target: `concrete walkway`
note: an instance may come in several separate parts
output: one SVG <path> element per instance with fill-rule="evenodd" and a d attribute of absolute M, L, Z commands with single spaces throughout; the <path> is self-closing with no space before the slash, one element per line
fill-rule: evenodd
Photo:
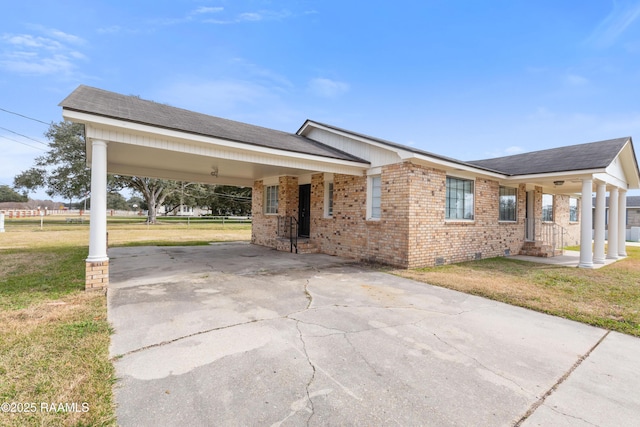
<path fill-rule="evenodd" d="M 119 380 L 115 388 L 118 422 L 121 426 L 171 426 L 426 425 L 439 426 L 634 425 L 640 418 L 640 400 L 637 392 L 640 382 L 639 339 L 370 270 L 336 257 L 284 253 L 243 243 L 228 243 L 202 247 L 142 247 L 110 249 L 112 275 L 108 299 L 108 316 L 115 329 L 111 347 Z"/>

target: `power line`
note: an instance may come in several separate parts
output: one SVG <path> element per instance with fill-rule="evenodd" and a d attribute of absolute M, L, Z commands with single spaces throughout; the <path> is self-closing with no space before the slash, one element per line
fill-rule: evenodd
<path fill-rule="evenodd" d="M 234 199 L 250 201 L 252 199 L 251 197 L 241 196 L 223 193 L 214 193 L 214 196 L 218 196 L 230 198 Z"/>
<path fill-rule="evenodd" d="M 30 137 L 19 133 L 3 127 L 0 127 L 0 129 L 7 131 L 20 136 L 28 139 L 46 146 L 49 145 L 43 142 L 42 142 Z"/>
<path fill-rule="evenodd" d="M 0 137 L 4 138 L 17 143 L 33 148 L 39 150 L 43 151 L 47 151 L 45 149 L 28 144 L 11 138 L 7 137 L 3 135 L 0 135 Z"/>
<path fill-rule="evenodd" d="M 31 120 L 47 125 L 50 125 L 50 123 L 45 122 L 41 120 L 37 119 L 18 113 L 8 110 L 1 108 L 0 107 L 0 111 L 4 111 L 4 112 L 12 114 Z"/>

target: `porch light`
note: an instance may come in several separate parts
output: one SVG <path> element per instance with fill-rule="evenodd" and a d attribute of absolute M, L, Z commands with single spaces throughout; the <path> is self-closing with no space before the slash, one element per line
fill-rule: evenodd
<path fill-rule="evenodd" d="M 560 186 L 564 184 L 564 181 L 562 180 L 558 180 L 556 181 L 555 181 L 552 183 L 556 186 Z"/>

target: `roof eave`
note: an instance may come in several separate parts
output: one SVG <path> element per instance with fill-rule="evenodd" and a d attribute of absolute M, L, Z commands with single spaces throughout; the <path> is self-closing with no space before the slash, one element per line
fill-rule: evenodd
<path fill-rule="evenodd" d="M 295 156 L 303 159 L 326 162 L 351 167 L 365 169 L 370 167 L 370 162 L 350 160 L 304 153 L 268 147 L 241 141 L 227 139 L 219 137 L 169 128 L 106 116 L 63 107 L 63 117 L 67 120 L 79 123 L 118 128 L 127 128 L 133 131 L 148 134 L 160 134 L 166 137 L 184 140 L 190 140 L 194 142 L 208 144 L 214 144 L 232 149 L 250 151 L 285 157 Z M 162 133 L 157 131 L 162 129 Z"/>

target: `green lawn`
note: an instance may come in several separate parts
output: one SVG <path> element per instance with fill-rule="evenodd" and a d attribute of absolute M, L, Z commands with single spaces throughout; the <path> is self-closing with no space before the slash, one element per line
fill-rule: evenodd
<path fill-rule="evenodd" d="M 438 267 L 395 271 L 395 274 L 432 284 L 559 316 L 631 335 L 640 336 L 640 247 L 627 246 L 628 257 L 613 264 L 597 269 L 583 269 L 533 263 L 504 258 L 494 258 Z"/>
<path fill-rule="evenodd" d="M 39 221 L 25 219 L 5 221 L 6 233 L 0 233 L 0 403 L 14 403 L 13 412 L 0 411 L 0 425 L 71 426 L 116 426 L 112 389 L 115 379 L 114 369 L 108 353 L 111 330 L 107 321 L 106 300 L 104 292 L 84 292 L 85 259 L 87 255 L 88 224 L 67 224 L 58 218 L 45 223 L 41 230 Z M 228 240 L 248 240 L 250 236 L 250 225 L 244 224 L 183 224 L 175 223 L 150 226 L 140 223 L 110 221 L 108 226 L 110 245 L 189 245 Z"/>
<path fill-rule="evenodd" d="M 116 425 L 111 385 L 115 383 L 114 370 L 108 352 L 111 331 L 106 317 L 106 300 L 102 292 L 84 292 L 84 260 L 87 254 L 88 228 L 86 224 L 48 224 L 41 230 L 38 222 L 17 220 L 6 222 L 7 233 L 0 233 L 0 402 L 35 403 L 37 411 L 28 413 L 0 413 L 0 425 L 60 425 L 91 426 Z M 505 258 L 496 258 L 432 268 L 393 271 L 398 275 L 575 320 L 640 337 L 640 247 L 628 247 L 629 258 L 597 270 L 589 270 L 523 262 Z M 156 226 L 110 221 L 108 228 L 110 245 L 195 244 L 227 240 L 249 240 L 251 226 L 244 224 L 163 224 Z M 51 403 L 75 405 L 79 412 L 51 411 Z"/>

